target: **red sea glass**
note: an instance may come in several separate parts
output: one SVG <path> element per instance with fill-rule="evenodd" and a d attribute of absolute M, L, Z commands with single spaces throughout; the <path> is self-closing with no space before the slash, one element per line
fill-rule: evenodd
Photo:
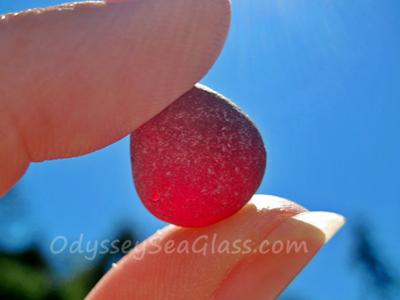
<path fill-rule="evenodd" d="M 148 122 L 136 130 L 131 136 L 131 153 L 133 173 L 136 189 L 143 203 L 151 213 L 160 219 L 177 225 L 189 227 L 201 227 L 215 223 L 230 216 L 242 208 L 251 198 L 258 188 L 265 172 L 266 164 L 266 151 L 260 134 L 249 118 L 232 103 L 214 92 L 204 87 L 196 86 Z"/>

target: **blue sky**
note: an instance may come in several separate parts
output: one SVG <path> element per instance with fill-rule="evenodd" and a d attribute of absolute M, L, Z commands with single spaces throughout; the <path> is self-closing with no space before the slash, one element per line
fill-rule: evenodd
<path fill-rule="evenodd" d="M 400 144 L 399 140 L 400 118 L 400 3 L 396 0 L 233 0 L 233 23 L 227 44 L 220 58 L 203 82 L 229 97 L 246 111 L 259 127 L 266 142 L 269 156 L 267 173 L 259 192 L 279 195 L 296 201 L 312 210 L 331 210 L 344 214 L 348 219 L 348 224 L 315 259 L 290 287 L 289 293 L 302 295 L 306 299 L 357 299 L 360 283 L 350 266 L 351 230 L 352 224 L 361 218 L 369 222 L 383 252 L 396 265 L 400 265 L 397 254 L 400 244 L 398 235 L 400 203 Z M 99 152 L 79 158 L 34 164 L 21 182 L 20 188 L 29 209 L 26 228 L 34 228 L 44 245 L 58 234 L 76 238 L 83 232 L 87 238 L 101 238 L 115 231 L 119 225 L 129 223 L 143 239 L 163 225 L 148 213 L 137 199 L 132 183 L 129 156 L 129 140 L 125 139 Z M 62 1 L 0 1 L 0 13 L 59 3 Z"/>

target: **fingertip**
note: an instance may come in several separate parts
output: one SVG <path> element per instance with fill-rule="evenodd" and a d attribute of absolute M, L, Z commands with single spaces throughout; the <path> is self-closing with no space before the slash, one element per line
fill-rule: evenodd
<path fill-rule="evenodd" d="M 317 212 L 313 212 L 301 213 L 293 217 L 293 219 L 303 222 L 312 226 L 316 228 L 322 232 L 324 236 L 324 243 L 329 242 L 336 233 L 345 225 L 346 221 L 345 217 L 339 214 L 331 212 L 315 211 Z"/>
<path fill-rule="evenodd" d="M 0 152 L 0 161 L 10 161 L 10 168 L 0 168 L 0 190 L 6 190 L 15 183 L 29 162 L 78 156 L 98 150 L 119 140 L 147 121 L 188 90 L 207 73 L 222 50 L 230 23 L 229 2 L 225 0 L 148 0 L 144 1 L 129 1 L 106 5 L 101 2 L 72 3 L 45 9 L 36 9 L 1 17 L 0 32 L 2 42 L 0 46 L 0 77 L 4 107 L 0 115 L 0 128 L 11 125 L 10 132 L 16 135 L 11 139 L 20 139 L 22 143 L 16 151 L 9 151 L 15 144 L 3 140 Z M 21 152 L 30 159 L 19 164 Z"/>
<path fill-rule="evenodd" d="M 280 294 L 317 253 L 323 245 L 327 243 L 344 224 L 344 220 L 343 216 L 333 213 L 327 212 L 303 212 L 287 219 L 278 226 L 261 242 L 257 252 L 241 261 L 228 273 L 221 285 L 216 292 L 216 299 L 220 300 L 249 297 L 251 299 L 276 299 Z"/>

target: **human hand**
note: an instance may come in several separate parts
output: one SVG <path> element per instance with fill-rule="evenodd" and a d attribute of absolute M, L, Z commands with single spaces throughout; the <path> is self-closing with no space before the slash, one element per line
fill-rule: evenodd
<path fill-rule="evenodd" d="M 26 12 L 17 16 L 7 15 L 0 19 L 0 112 L 0 194 L 5 194 L 25 172 L 31 162 L 77 156 L 97 150 L 114 142 L 125 136 L 156 114 L 189 89 L 208 71 L 222 48 L 229 25 L 229 0 L 148 0 L 111 4 L 72 4 L 57 9 Z M 304 208 L 285 200 L 269 196 L 257 196 L 236 215 L 210 227 L 199 229 L 187 229 L 169 226 L 128 255 L 100 281 L 87 299 L 221 299 L 275 299 L 317 251 L 343 225 L 343 218 L 335 214 L 306 212 Z M 201 253 L 190 248 L 188 253 L 166 253 L 165 249 L 153 254 L 151 248 L 175 241 L 176 245 L 183 243 L 193 246 L 199 238 L 210 243 L 215 235 L 215 245 L 228 244 L 230 249 L 237 240 L 248 241 L 251 252 L 230 253 L 207 250 Z M 274 245 L 282 245 L 286 241 L 305 242 L 299 251 L 272 251 Z M 263 254 L 255 252 L 263 243 L 269 252 Z"/>

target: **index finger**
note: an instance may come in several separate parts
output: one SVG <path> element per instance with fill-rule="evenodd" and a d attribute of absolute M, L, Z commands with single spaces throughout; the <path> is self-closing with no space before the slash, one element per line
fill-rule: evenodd
<path fill-rule="evenodd" d="M 229 0 L 148 0 L 117 3 L 90 2 L 69 4 L 47 9 L 33 10 L 17 14 L 0 16 L 0 195 L 5 193 L 23 174 L 31 162 L 82 155 L 101 148 L 118 140 L 134 130 L 192 87 L 209 69 L 222 49 L 229 26 L 230 12 Z"/>
<path fill-rule="evenodd" d="M 277 299 L 279 295 L 320 249 L 343 225 L 345 221 L 342 216 L 328 212 L 310 212 L 290 201 L 273 196 L 255 195 L 249 203 L 233 216 L 213 225 L 201 228 L 184 228 L 170 225 L 136 247 L 102 278 L 88 296 L 87 300 L 117 299 L 122 300 L 172 299 L 177 300 L 185 299 L 198 300 L 211 299 L 215 300 L 230 299 Z"/>

